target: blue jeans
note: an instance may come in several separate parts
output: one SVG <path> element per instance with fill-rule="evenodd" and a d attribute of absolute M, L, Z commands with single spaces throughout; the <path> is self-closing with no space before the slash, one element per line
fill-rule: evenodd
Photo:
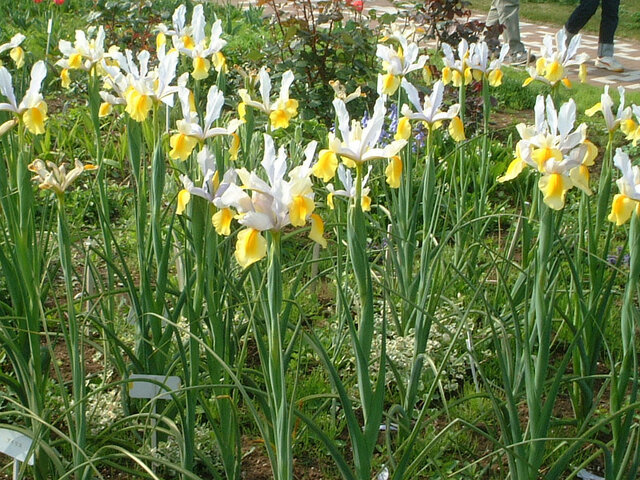
<path fill-rule="evenodd" d="M 565 25 L 565 30 L 571 35 L 576 35 L 596 12 L 599 5 L 601 4 L 602 11 L 599 32 L 599 41 L 598 56 L 613 56 L 614 35 L 618 24 L 618 13 L 620 0 L 581 0 L 580 3 L 573 12 Z"/>

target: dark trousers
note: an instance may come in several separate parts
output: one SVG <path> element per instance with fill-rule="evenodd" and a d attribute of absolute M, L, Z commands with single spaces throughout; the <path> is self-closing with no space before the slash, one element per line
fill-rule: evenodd
<path fill-rule="evenodd" d="M 599 44 L 614 44 L 614 34 L 618 24 L 618 13 L 620 0 L 581 0 L 580 3 L 573 12 L 565 25 L 566 31 L 571 34 L 577 34 L 595 13 L 601 3 L 602 10 L 599 34 Z"/>

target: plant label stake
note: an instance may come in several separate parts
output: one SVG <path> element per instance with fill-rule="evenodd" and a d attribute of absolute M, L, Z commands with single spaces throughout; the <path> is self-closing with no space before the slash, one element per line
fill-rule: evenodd
<path fill-rule="evenodd" d="M 14 458 L 13 467 L 13 480 L 17 480 L 20 469 L 20 462 L 24 462 L 31 449 L 32 442 L 31 438 L 14 430 L 0 428 L 0 452 Z M 29 466 L 34 464 L 33 454 L 30 454 L 27 462 Z"/>
<path fill-rule="evenodd" d="M 151 423 L 153 428 L 152 433 L 152 449 L 157 450 L 156 417 L 156 404 L 155 400 L 171 400 L 171 394 L 179 389 L 180 385 L 180 378 L 176 376 L 148 375 L 141 374 L 132 374 L 128 385 L 129 395 L 132 398 L 147 399 L 155 399 L 152 403 L 152 416 Z"/>

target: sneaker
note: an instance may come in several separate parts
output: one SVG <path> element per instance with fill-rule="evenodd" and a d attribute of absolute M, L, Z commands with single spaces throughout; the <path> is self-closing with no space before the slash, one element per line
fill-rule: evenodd
<path fill-rule="evenodd" d="M 607 57 L 599 57 L 595 59 L 594 63 L 596 67 L 608 70 L 614 72 L 624 72 L 625 69 L 623 65 L 618 62 L 614 57 L 611 56 Z"/>
<path fill-rule="evenodd" d="M 534 54 L 526 51 L 519 51 L 521 52 L 516 52 L 509 55 L 509 63 L 514 66 L 519 65 L 523 65 L 535 62 L 536 58 Z"/>

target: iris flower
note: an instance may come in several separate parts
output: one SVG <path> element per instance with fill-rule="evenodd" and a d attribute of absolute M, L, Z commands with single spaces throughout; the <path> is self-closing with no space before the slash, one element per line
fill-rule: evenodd
<path fill-rule="evenodd" d="M 430 96 L 425 96 L 423 104 L 421 103 L 417 89 L 411 84 L 404 79 L 402 85 L 407 94 L 409 100 L 415 109 L 414 113 L 408 105 L 404 104 L 401 111 L 405 119 L 422 121 L 426 125 L 429 130 L 438 129 L 444 120 L 451 120 L 449 131 L 452 137 L 457 141 L 464 140 L 465 136 L 462 123 L 458 116 L 459 108 L 459 104 L 454 104 L 445 112 L 440 110 L 443 104 L 444 86 L 443 81 L 438 81 L 434 84 L 432 92 Z"/>
<path fill-rule="evenodd" d="M 378 44 L 376 54 L 383 61 L 383 69 L 387 72 L 383 77 L 383 86 L 382 93 L 386 95 L 391 95 L 395 93 L 403 77 L 409 73 L 416 70 L 422 69 L 429 57 L 425 55 L 418 56 L 419 48 L 416 43 L 409 43 L 405 36 L 400 33 L 396 33 L 387 38 L 391 40 L 395 40 L 399 45 L 397 50 L 390 46 Z"/>
<path fill-rule="evenodd" d="M 609 86 L 606 84 L 600 102 L 584 112 L 589 118 L 597 112 L 602 112 L 607 128 L 610 133 L 620 126 L 623 130 L 627 130 L 629 125 L 629 119 L 633 124 L 632 113 L 632 107 L 625 107 L 625 88 L 619 85 L 618 89 L 620 100 L 616 115 L 613 112 L 613 101 L 609 94 Z"/>
<path fill-rule="evenodd" d="M 222 182 L 219 179 L 219 174 L 214 157 L 205 146 L 198 154 L 197 158 L 201 173 L 203 178 L 201 187 L 196 187 L 193 181 L 186 175 L 181 175 L 180 178 L 183 184 L 183 188 L 178 195 L 178 204 L 176 213 L 179 215 L 183 213 L 187 205 L 190 201 L 192 195 L 198 196 L 215 205 L 217 199 L 221 197 L 230 185 L 234 184 L 237 175 L 234 169 L 230 169 L 224 175 Z M 217 233 L 221 235 L 229 235 L 231 222 L 235 214 L 227 207 L 223 207 L 215 212 L 212 217 L 212 222 Z"/>
<path fill-rule="evenodd" d="M 293 72 L 290 69 L 283 74 L 279 98 L 275 102 L 271 103 L 270 97 L 271 93 L 271 80 L 264 66 L 259 71 L 260 94 L 262 102 L 252 100 L 245 88 L 238 91 L 244 105 L 255 108 L 265 113 L 269 118 L 272 129 L 284 128 L 288 127 L 291 119 L 297 115 L 298 101 L 294 99 L 289 99 L 289 91 L 294 78 Z"/>
<path fill-rule="evenodd" d="M 23 34 L 19 33 L 13 36 L 10 41 L 4 44 L 0 45 L 0 54 L 4 53 L 5 51 L 10 50 L 10 56 L 19 70 L 24 64 L 24 52 L 21 46 L 20 46 L 26 37 Z"/>
<path fill-rule="evenodd" d="M 578 187 L 588 194 L 592 193 L 588 186 L 588 166 L 592 165 L 597 151 L 586 139 L 586 125 L 582 124 L 573 130 L 576 118 L 576 107 L 573 99 L 562 105 L 558 113 L 550 96 L 545 99 L 540 95 L 537 99 L 535 109 L 535 126 L 518 125 L 517 129 L 521 137 L 516 147 L 516 157 L 509 166 L 504 176 L 497 179 L 501 183 L 516 178 L 525 166 L 534 167 L 541 175 L 538 185 L 544 196 L 544 202 L 552 209 L 558 210 L 564 207 L 566 192 L 574 186 Z"/>
<path fill-rule="evenodd" d="M 17 102 L 12 83 L 12 78 L 6 67 L 0 67 L 0 92 L 8 101 L 8 103 L 0 103 L 0 111 L 9 111 L 14 113 L 24 124 L 29 131 L 36 135 L 44 133 L 44 124 L 47 118 L 47 106 L 41 93 L 41 86 L 47 72 L 45 63 L 42 61 L 37 61 L 32 68 L 30 85 L 19 105 Z"/>
<path fill-rule="evenodd" d="M 178 132 L 170 137 L 170 144 L 172 148 L 169 156 L 174 159 L 186 160 L 189 156 L 197 143 L 203 144 L 206 139 L 221 135 L 232 135 L 241 123 L 239 120 L 232 120 L 227 128 L 211 126 L 220 117 L 220 113 L 224 103 L 224 97 L 222 92 L 214 85 L 208 90 L 206 110 L 204 121 L 204 127 L 199 124 L 197 113 L 191 110 L 190 100 L 191 92 L 185 88 L 180 88 L 178 92 L 181 103 L 183 115 L 183 119 L 177 121 L 177 126 Z"/>
<path fill-rule="evenodd" d="M 327 203 L 331 209 L 334 209 L 334 196 L 340 196 L 349 199 L 355 199 L 357 192 L 355 183 L 351 171 L 342 164 L 338 166 L 337 171 L 338 177 L 343 186 L 343 189 L 336 189 L 332 183 L 327 184 L 327 189 L 329 193 L 327 197 Z M 371 207 L 370 188 L 366 186 L 373 166 L 370 165 L 366 175 L 362 178 L 361 205 L 362 211 L 369 211 Z"/>
<path fill-rule="evenodd" d="M 447 42 L 442 44 L 444 67 L 442 71 L 442 80 L 445 85 L 452 82 L 455 87 L 469 84 L 472 80 L 472 72 L 467 63 L 469 56 L 469 45 L 465 39 L 462 39 L 458 45 L 458 60 L 454 56 L 452 48 Z"/>
<path fill-rule="evenodd" d="M 100 26 L 94 39 L 89 39 L 86 33 L 80 30 L 76 30 L 75 35 L 75 41 L 73 44 L 66 40 L 59 40 L 59 49 L 64 57 L 56 62 L 57 65 L 63 68 L 63 72 L 74 69 L 80 69 L 85 71 L 89 71 L 101 62 L 105 56 L 104 44 L 105 38 L 104 28 Z"/>
<path fill-rule="evenodd" d="M 627 222 L 633 213 L 634 207 L 638 211 L 640 204 L 640 168 L 637 166 L 632 166 L 631 161 L 627 153 L 618 148 L 614 157 L 614 165 L 621 171 L 622 175 L 616 182 L 619 189 L 619 193 L 615 195 L 612 204 L 612 209 L 608 219 L 619 226 Z"/>
<path fill-rule="evenodd" d="M 492 87 L 500 86 L 502 82 L 503 74 L 501 70 L 502 64 L 509 50 L 509 44 L 503 44 L 498 57 L 490 60 L 489 48 L 486 42 L 479 42 L 471 45 L 467 62 L 468 66 L 472 71 L 472 75 L 477 81 L 484 77 Z"/>
<path fill-rule="evenodd" d="M 211 31 L 211 35 L 208 41 L 205 35 L 205 19 L 203 10 L 203 6 L 199 4 L 193 9 L 192 24 L 192 37 L 185 37 L 189 39 L 186 45 L 180 36 L 175 36 L 174 45 L 180 52 L 192 59 L 193 65 L 192 77 L 197 80 L 202 80 L 208 77 L 211 63 L 208 57 L 213 56 L 216 60 L 216 65 L 220 68 L 224 63 L 220 57 L 222 48 L 226 45 L 226 41 L 220 38 L 222 33 L 222 25 L 221 20 L 217 20 L 212 26 Z"/>
<path fill-rule="evenodd" d="M 571 83 L 566 74 L 567 67 L 574 65 L 580 65 L 580 71 L 579 77 L 582 82 L 586 81 L 586 62 L 589 58 L 587 54 L 583 53 L 579 54 L 577 52 L 580 46 L 581 35 L 575 35 L 571 40 L 567 47 L 566 40 L 566 34 L 563 28 L 556 33 L 554 46 L 554 38 L 550 35 L 545 35 L 538 59 L 535 66 L 528 67 L 530 77 L 525 80 L 523 87 L 535 80 L 540 80 L 554 87 L 561 81 L 567 88 L 571 88 Z"/>
<path fill-rule="evenodd" d="M 375 147 L 379 140 L 385 119 L 386 111 L 384 103 L 384 97 L 379 97 L 374 107 L 374 113 L 363 129 L 361 122 L 355 119 L 351 121 L 345 104 L 342 100 L 336 98 L 333 102 L 338 120 L 338 128 L 341 138 L 329 133 L 329 150 L 339 156 L 347 166 L 352 167 L 356 164 L 379 158 L 390 158 L 396 155 L 407 143 L 405 139 L 395 140 L 383 148 Z"/>
<path fill-rule="evenodd" d="M 98 167 L 91 164 L 83 165 L 80 161 L 76 159 L 74 168 L 67 172 L 64 163 L 60 167 L 49 161 L 45 162 L 39 159 L 37 159 L 28 166 L 29 170 L 36 174 L 35 178 L 39 183 L 39 188 L 53 190 L 57 195 L 62 195 L 66 190 L 84 171 L 97 169 Z"/>
<path fill-rule="evenodd" d="M 166 45 L 166 36 L 170 35 L 172 38 L 174 49 L 179 44 L 186 48 L 192 48 L 195 44 L 192 35 L 193 29 L 191 25 L 186 25 L 186 6 L 183 4 L 176 8 L 172 16 L 172 25 L 173 29 L 170 29 L 163 24 L 162 23 L 157 26 L 159 32 L 156 41 L 156 46 L 158 49 Z"/>
<path fill-rule="evenodd" d="M 158 64 L 156 68 L 149 69 L 150 53 L 144 50 L 137 54 L 138 65 L 135 63 L 131 50 L 126 50 L 124 55 L 116 51 L 112 56 L 118 63 L 120 67 L 126 74 L 128 85 L 124 95 L 126 103 L 126 112 L 136 121 L 141 122 L 146 119 L 154 103 L 161 102 L 169 106 L 173 106 L 174 96 L 179 87 L 170 85 L 175 77 L 178 58 L 178 52 L 174 50 L 165 54 L 163 46 L 158 52 Z"/>
<path fill-rule="evenodd" d="M 233 207 L 238 213 L 238 222 L 246 228 L 238 233 L 235 256 L 239 264 L 245 268 L 266 256 L 266 240 L 260 232 L 269 231 L 279 232 L 288 225 L 303 226 L 308 220 L 312 220 L 311 238 L 322 245 L 327 246 L 321 231 L 322 223 L 319 217 L 313 214 L 315 207 L 314 194 L 310 177 L 311 173 L 311 164 L 316 150 L 316 142 L 312 142 L 305 148 L 305 160 L 302 165 L 296 167 L 289 172 L 289 180 L 285 179 L 287 168 L 286 153 L 283 147 L 276 153 L 272 137 L 264 134 L 265 145 L 264 156 L 261 163 L 268 180 L 264 180 L 254 172 L 250 172 L 243 168 L 236 171 L 242 182 L 242 187 L 231 183 L 225 192 L 213 202 L 220 208 Z"/>

